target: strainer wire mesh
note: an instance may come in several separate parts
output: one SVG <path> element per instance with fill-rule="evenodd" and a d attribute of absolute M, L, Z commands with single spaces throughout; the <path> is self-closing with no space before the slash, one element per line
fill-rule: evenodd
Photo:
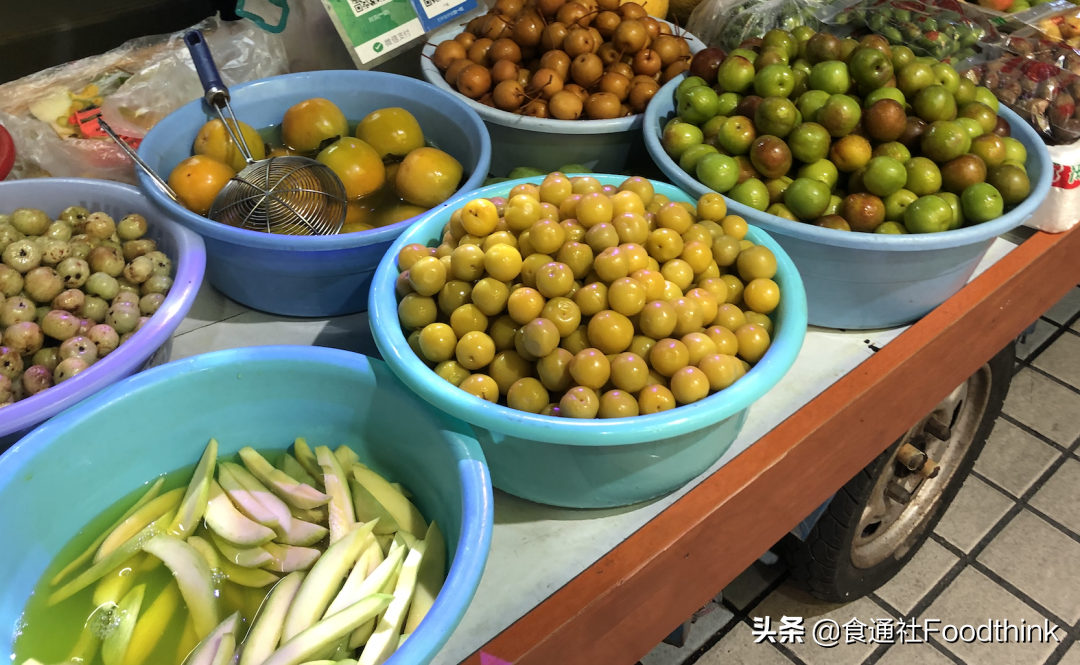
<path fill-rule="evenodd" d="M 333 235 L 339 233 L 345 219 L 347 200 L 343 185 L 334 172 L 321 163 L 305 157 L 286 156 L 270 158 L 249 166 L 231 180 L 218 195 L 211 208 L 209 216 L 216 221 L 243 229 L 285 235 Z"/>

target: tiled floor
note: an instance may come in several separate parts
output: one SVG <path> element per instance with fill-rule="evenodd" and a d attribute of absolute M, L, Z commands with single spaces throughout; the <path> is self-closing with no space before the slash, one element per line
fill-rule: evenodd
<path fill-rule="evenodd" d="M 894 579 L 869 596 L 844 606 L 814 600 L 792 582 L 782 563 L 756 563 L 728 586 L 719 599 L 699 613 L 683 649 L 661 644 L 640 665 L 1037 665 L 1080 665 L 1080 286 L 1040 317 L 1033 333 L 1017 346 L 1017 371 L 1003 410 L 973 471 L 923 547 Z M 877 619 L 891 623 L 914 617 L 920 622 L 939 619 L 938 630 L 946 625 L 975 627 L 995 619 L 1023 625 L 1033 639 L 1047 624 L 1060 626 L 1054 634 L 1059 640 L 1018 642 L 1013 630 L 1011 643 L 968 635 L 968 641 L 940 633 L 919 645 L 882 638 L 876 644 L 870 639 Z M 774 631 L 785 617 L 804 617 L 804 639 L 755 643 L 755 622 L 768 618 Z M 818 646 L 811 637 L 814 623 L 831 620 L 841 627 L 854 619 L 865 625 L 863 642 L 845 643 L 845 636 L 858 637 L 858 623 L 843 632 L 835 649 Z"/>

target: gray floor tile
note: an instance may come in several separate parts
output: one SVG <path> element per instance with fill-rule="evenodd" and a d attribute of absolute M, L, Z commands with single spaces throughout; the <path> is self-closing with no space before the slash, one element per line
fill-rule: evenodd
<path fill-rule="evenodd" d="M 1080 336 L 1067 331 L 1038 356 L 1032 364 L 1036 367 L 1075 387 L 1080 387 Z"/>
<path fill-rule="evenodd" d="M 915 555 L 896 576 L 876 592 L 877 596 L 903 614 L 909 613 L 915 606 L 952 567 L 960 559 L 933 540 L 927 540 Z"/>
<path fill-rule="evenodd" d="M 1044 619 L 1035 610 L 970 566 L 964 570 L 923 614 L 923 619 L 935 619 L 943 622 L 936 627 L 947 625 L 961 626 L 968 624 L 976 626 L 986 623 L 990 619 L 1007 619 L 1016 625 L 1023 620 L 1030 624 L 1042 624 Z M 937 635 L 931 637 L 969 665 L 1037 665 L 1043 663 L 1056 646 L 1056 643 L 966 643 L 960 642 L 946 643 Z"/>
<path fill-rule="evenodd" d="M 1072 624 L 1080 618 L 1080 575 L 1080 544 L 1026 509 L 1018 514 L 994 539 L 979 556 L 978 560 L 1043 607 Z"/>
<path fill-rule="evenodd" d="M 898 644 L 891 646 L 881 659 L 877 661 L 877 665 L 952 665 L 952 661 L 935 647 L 929 644 Z"/>
<path fill-rule="evenodd" d="M 1059 451 L 1004 419 L 999 419 L 995 424 L 991 434 L 975 465 L 975 470 L 1014 496 L 1020 497 L 1051 465 L 1061 455 Z"/>
<path fill-rule="evenodd" d="M 1035 494 L 1029 503 L 1033 507 L 1044 513 L 1080 536 L 1080 461 L 1070 457 Z"/>
<path fill-rule="evenodd" d="M 1058 324 L 1063 324 L 1080 310 L 1080 287 L 1071 290 L 1060 300 L 1042 316 Z"/>
<path fill-rule="evenodd" d="M 784 571 L 784 566 L 779 564 L 775 565 L 767 565 L 757 561 L 723 589 L 723 598 L 739 609 L 744 609 L 773 582 Z"/>
<path fill-rule="evenodd" d="M 740 623 L 697 661 L 698 665 L 789 665 L 793 662 L 768 642 L 755 644 L 750 627 L 744 623 Z"/>
<path fill-rule="evenodd" d="M 934 531 L 950 543 L 965 552 L 969 552 L 1011 508 L 1015 502 L 974 476 L 969 476 Z"/>
<path fill-rule="evenodd" d="M 1066 653 L 1058 665 L 1080 665 L 1080 642 L 1073 645 Z"/>
<path fill-rule="evenodd" d="M 1080 395 L 1029 369 L 1024 369 L 1014 377 L 1002 411 L 1053 441 L 1065 446 L 1070 445 L 1080 434 Z"/>
<path fill-rule="evenodd" d="M 785 645 L 808 665 L 858 665 L 875 649 L 876 645 L 859 643 L 845 644 L 841 635 L 841 643 L 834 648 L 825 648 L 815 643 L 811 636 L 813 626 L 820 620 L 830 620 L 841 626 L 855 618 L 868 626 L 873 626 L 874 619 L 887 618 L 891 615 L 871 600 L 865 597 L 849 604 L 833 604 L 814 599 L 791 582 L 786 582 L 774 591 L 756 608 L 750 613 L 752 617 L 770 617 L 773 629 L 779 625 L 783 616 L 803 618 L 806 631 L 804 643 Z"/>
<path fill-rule="evenodd" d="M 1036 322 L 1036 327 L 1034 331 L 1026 337 L 1023 343 L 1018 343 L 1016 347 L 1016 353 L 1019 359 L 1026 359 L 1059 328 L 1056 325 L 1040 318 Z"/>
<path fill-rule="evenodd" d="M 662 643 L 655 648 L 640 661 L 642 665 L 680 665 L 684 662 L 707 642 L 714 635 L 732 620 L 733 614 L 725 608 L 714 603 L 710 603 L 709 612 L 696 618 L 689 633 L 689 638 L 682 648 L 678 648 Z"/>

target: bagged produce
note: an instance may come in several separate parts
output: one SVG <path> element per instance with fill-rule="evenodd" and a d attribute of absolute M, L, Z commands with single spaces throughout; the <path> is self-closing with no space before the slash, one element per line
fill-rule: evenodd
<path fill-rule="evenodd" d="M 202 89 L 182 37 L 185 32 L 134 39 L 107 53 L 51 68 L 0 86 L 0 123 L 11 133 L 18 155 L 10 178 L 44 177 L 88 177 L 135 183 L 133 164 L 87 116 L 97 107 L 110 125 L 133 145 L 159 120 L 184 104 L 202 96 Z M 193 27 L 204 32 L 226 85 L 287 73 L 286 60 L 280 37 L 266 33 L 248 21 L 225 22 L 214 16 Z"/>
<path fill-rule="evenodd" d="M 975 83 L 989 88 L 1001 102 L 1017 113 L 1034 128 L 1048 145 L 1072 144 L 1080 140 L 1080 114 L 1076 106 L 1076 98 L 1080 96 L 1080 76 L 1050 64 L 1019 56 L 1008 55 L 969 69 L 963 73 Z"/>
<path fill-rule="evenodd" d="M 1014 34 L 1003 38 L 999 45 L 1003 49 L 1011 53 L 1059 67 L 1080 76 L 1080 49 L 1073 48 L 1062 42 L 1056 42 L 1034 35 L 1023 36 Z"/>
<path fill-rule="evenodd" d="M 728 51 L 736 48 L 747 39 L 763 37 L 771 28 L 790 31 L 799 26 L 806 25 L 818 30 L 820 24 L 815 15 L 822 3 L 810 0 L 704 0 L 693 10 L 686 29 L 710 46 L 716 46 Z"/>
<path fill-rule="evenodd" d="M 1067 0 L 1057 0 L 1053 2 L 1042 4 L 1016 15 L 1016 20 L 1033 28 L 1045 39 L 1054 42 L 1064 42 L 1073 47 L 1080 47 L 1080 8 Z"/>
<path fill-rule="evenodd" d="M 925 2 L 910 0 L 863 0 L 847 5 L 833 5 L 820 15 L 824 22 L 837 26 L 846 26 L 854 30 L 865 29 L 885 37 L 891 45 L 908 45 L 917 56 L 927 56 L 955 65 L 974 57 L 983 50 L 979 43 L 998 40 L 997 31 L 984 14 L 970 4 L 953 0 L 932 0 Z"/>

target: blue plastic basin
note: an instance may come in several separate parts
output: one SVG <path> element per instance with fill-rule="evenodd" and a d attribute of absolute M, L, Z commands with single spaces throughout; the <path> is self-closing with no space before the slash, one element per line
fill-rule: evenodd
<path fill-rule="evenodd" d="M 31 592 L 53 557 L 92 518 L 154 477 L 196 463 L 210 437 L 218 439 L 221 455 L 229 455 L 248 445 L 265 449 L 284 449 L 302 435 L 313 445 L 349 445 L 375 470 L 408 487 L 424 517 L 436 520 L 445 534 L 450 565 L 446 582 L 430 614 L 387 664 L 422 665 L 430 662 L 460 621 L 477 588 L 488 555 L 493 521 L 492 490 L 483 454 L 465 424 L 434 411 L 410 394 L 381 362 L 347 352 L 321 348 L 287 346 L 231 350 L 197 356 L 149 370 L 116 385 L 46 423 L 0 457 L 0 523 L 6 545 L 0 549 L 0 623 L 15 626 Z M 0 634 L 0 653 L 12 653 L 12 630 Z"/>
<path fill-rule="evenodd" d="M 60 179 L 47 178 L 0 182 L 0 212 L 8 213 L 19 207 L 39 208 L 54 219 L 68 206 L 81 205 L 92 211 L 104 211 L 118 220 L 129 213 L 143 214 L 148 221 L 147 237 L 155 240 L 158 248 L 172 258 L 174 267 L 174 284 L 160 309 L 143 328 L 126 343 L 85 371 L 59 385 L 0 409 L 0 451 L 4 450 L 37 425 L 104 388 L 142 369 L 158 349 L 169 342 L 174 332 L 190 310 L 202 281 L 206 260 L 204 243 L 198 235 L 176 223 L 170 214 L 157 210 L 139 190 L 131 186 L 100 180 L 66 178 Z"/>
<path fill-rule="evenodd" d="M 1010 123 L 1013 137 L 1021 141 L 1028 151 L 1027 170 L 1033 186 L 1029 198 L 1005 215 L 989 222 L 952 231 L 929 234 L 893 235 L 843 232 L 779 218 L 725 198 L 732 214 L 737 214 L 772 234 L 793 260 L 803 278 L 808 300 L 809 324 L 840 329 L 875 329 L 907 325 L 921 318 L 960 290 L 966 283 L 996 237 L 1024 223 L 1042 203 L 1050 189 L 1053 167 L 1044 143 L 1020 117 L 1002 105 L 999 114 Z M 685 171 L 667 155 L 660 142 L 663 126 L 675 113 L 674 92 L 683 75 L 662 86 L 645 113 L 645 142 L 654 161 L 674 183 L 697 196 L 712 191 Z"/>
<path fill-rule="evenodd" d="M 435 375 L 411 350 L 399 324 L 394 286 L 397 275 L 396 254 L 409 243 L 433 244 L 441 237 L 452 211 L 474 198 L 504 196 L 518 183 L 539 183 L 543 178 L 529 178 L 501 183 L 456 197 L 447 208 L 426 216 L 400 236 L 376 270 L 369 308 L 370 323 L 376 344 L 389 366 L 408 386 L 436 407 L 471 423 L 491 467 L 494 486 L 512 494 L 541 503 L 565 507 L 590 508 L 628 505 L 672 492 L 703 472 L 719 459 L 739 434 L 749 407 L 782 379 L 793 363 L 803 343 L 807 326 L 805 296 L 799 275 L 783 249 L 764 232 L 751 226 L 747 238 L 774 251 L 778 262 L 777 281 L 784 295 L 774 315 L 774 343 L 756 366 L 731 387 L 694 404 L 653 415 L 619 419 L 577 420 L 530 414 L 488 402 L 463 391 Z M 692 201 L 690 197 L 671 185 L 653 182 L 655 191 L 673 200 Z M 625 176 L 593 175 L 603 184 L 621 184 Z"/>
<path fill-rule="evenodd" d="M 364 311 L 373 270 L 390 244 L 413 220 L 358 233 L 319 237 L 280 236 L 239 229 L 211 221 L 176 204 L 158 190 L 145 174 L 139 173 L 139 184 L 157 206 L 205 238 L 208 257 L 207 271 L 210 282 L 229 297 L 249 307 L 278 315 L 309 317 L 335 316 Z M 417 118 L 428 141 L 456 158 L 463 165 L 467 179 L 460 190 L 466 192 L 479 186 L 487 176 L 492 148 L 484 124 L 472 109 L 454 95 L 417 80 L 391 74 L 366 71 L 324 71 L 284 75 L 232 87 L 232 107 L 240 120 L 256 128 L 279 125 L 288 107 L 317 96 L 333 101 L 351 121 L 358 121 L 372 111 L 388 107 L 404 107 Z M 200 100 L 188 104 L 163 119 L 148 134 L 139 149 L 140 156 L 164 178 L 191 153 L 191 145 L 201 125 L 217 116 Z"/>
<path fill-rule="evenodd" d="M 491 156 L 491 171 L 494 176 L 505 177 L 515 168 L 525 166 L 551 171 L 570 164 L 581 164 L 598 173 L 619 173 L 630 167 L 648 163 L 641 132 L 643 113 L 614 119 L 565 121 L 551 118 L 537 118 L 513 113 L 487 106 L 458 93 L 446 80 L 430 59 L 439 43 L 452 39 L 464 29 L 458 22 L 454 21 L 428 35 L 420 60 L 421 71 L 427 81 L 468 104 L 485 122 L 496 149 Z M 706 45 L 688 32 L 682 32 L 693 54 L 705 49 Z"/>

